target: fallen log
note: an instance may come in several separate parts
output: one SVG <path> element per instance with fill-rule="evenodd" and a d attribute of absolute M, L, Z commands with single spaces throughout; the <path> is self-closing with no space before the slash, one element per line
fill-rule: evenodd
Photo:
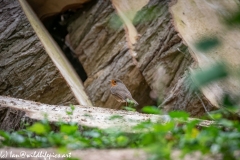
<path fill-rule="evenodd" d="M 101 129 L 112 128 L 118 128 L 124 131 L 126 131 L 131 127 L 136 125 L 141 122 L 149 120 L 155 123 L 164 123 L 170 120 L 169 115 L 161 115 L 145 114 L 136 112 L 121 110 L 117 110 L 97 107 L 89 106 L 84 106 L 76 105 L 73 111 L 71 116 L 66 112 L 70 112 L 72 110 L 70 106 L 61 106 L 44 104 L 36 102 L 20 99 L 8 97 L 0 96 L 0 112 L 3 112 L 4 109 L 9 108 L 8 113 L 12 112 L 16 113 L 20 111 L 21 112 L 20 116 L 27 118 L 31 120 L 42 120 L 47 117 L 50 122 L 56 122 L 60 121 L 67 122 L 75 122 L 82 126 L 97 127 Z M 4 114 L 6 118 L 1 118 L 0 123 L 0 129 L 8 130 L 11 129 L 16 129 L 21 122 L 13 121 L 14 117 L 10 117 L 9 118 L 10 114 Z M 212 121 L 201 121 L 200 126 L 207 126 L 213 123 Z M 189 120 L 194 120 L 193 118 Z M 13 123 L 13 125 L 9 125 Z"/>

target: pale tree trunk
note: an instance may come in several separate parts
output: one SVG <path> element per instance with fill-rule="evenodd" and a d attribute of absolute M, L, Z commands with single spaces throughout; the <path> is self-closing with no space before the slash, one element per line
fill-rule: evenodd
<path fill-rule="evenodd" d="M 191 54 L 199 70 L 199 68 L 204 71 L 208 70 L 217 64 L 221 64 L 224 63 L 223 67 L 227 73 L 227 77 L 218 77 L 218 80 L 203 86 L 200 89 L 209 101 L 215 106 L 219 108 L 227 106 L 224 102 L 228 96 L 228 101 L 231 101 L 233 106 L 240 106 L 240 85 L 239 74 L 238 72 L 240 67 L 239 54 L 240 47 L 239 44 L 240 35 L 239 30 L 239 17 L 237 17 L 239 12 L 239 1 L 227 1 L 205 0 L 201 1 L 195 0 L 189 1 L 179 0 L 170 7 L 173 17 L 174 26 L 179 32 L 179 34 L 191 50 Z M 211 50 L 204 46 L 200 47 L 196 44 L 202 41 L 213 40 L 217 40 L 216 46 L 212 45 Z M 218 73 L 221 67 L 217 66 L 214 71 Z M 199 81 L 197 78 L 193 78 L 194 82 Z M 205 77 L 211 76 L 210 73 L 209 75 L 205 75 Z M 211 42 L 207 44 L 211 46 Z"/>

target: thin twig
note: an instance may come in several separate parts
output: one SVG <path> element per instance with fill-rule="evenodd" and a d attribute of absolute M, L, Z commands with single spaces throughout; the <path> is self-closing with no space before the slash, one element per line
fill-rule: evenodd
<path fill-rule="evenodd" d="M 196 91 L 195 94 L 196 94 L 198 98 L 201 102 L 203 106 L 203 107 L 208 115 L 212 120 L 215 120 L 210 114 L 207 109 L 204 103 L 197 93 Z"/>

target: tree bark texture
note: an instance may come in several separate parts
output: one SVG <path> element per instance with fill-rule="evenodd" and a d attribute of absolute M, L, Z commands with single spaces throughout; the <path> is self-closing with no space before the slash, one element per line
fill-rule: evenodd
<path fill-rule="evenodd" d="M 157 76 L 164 80 L 164 89 L 157 92 L 162 95 L 165 106 L 164 109 L 168 111 L 173 110 L 184 110 L 190 112 L 191 116 L 200 116 L 204 114 L 205 110 L 202 105 L 204 103 L 206 108 L 210 111 L 213 107 L 201 94 L 199 99 L 194 93 L 191 93 L 189 87 L 184 87 L 184 80 L 186 76 L 185 72 L 192 63 L 193 65 L 193 60 L 187 50 L 181 39 L 178 35 L 173 26 L 171 20 L 171 15 L 168 9 L 169 0 L 157 1 L 159 0 L 152 0 L 138 12 L 134 20 L 134 23 L 140 35 L 138 42 L 135 45 L 135 52 L 137 53 L 138 67 L 134 64 L 128 49 L 125 36 L 124 27 L 111 27 L 116 23 L 116 15 L 110 2 L 100 0 L 90 7 L 78 14 L 76 19 L 71 22 L 68 28 L 69 33 L 68 38 L 71 45 L 87 73 L 88 77 L 84 84 L 87 92 L 93 102 L 97 106 L 117 108 L 121 105 L 111 97 L 109 91 L 110 85 L 108 81 L 113 78 L 117 78 L 122 79 L 133 95 L 134 98 L 141 104 L 140 108 L 145 105 L 149 105 L 153 103 L 149 96 L 150 90 L 154 88 L 155 78 Z M 157 70 L 160 66 L 164 71 L 163 75 L 157 75 Z"/>
<path fill-rule="evenodd" d="M 73 104 L 77 104 L 77 102 L 69 87 L 45 51 L 41 43 L 33 30 L 19 4 L 17 0 L 1 0 L 0 3 L 0 95 L 4 95 L 13 97 L 26 99 L 49 104 L 58 104 L 64 105 Z M 11 111 L 7 111 L 5 114 L 11 113 Z"/>

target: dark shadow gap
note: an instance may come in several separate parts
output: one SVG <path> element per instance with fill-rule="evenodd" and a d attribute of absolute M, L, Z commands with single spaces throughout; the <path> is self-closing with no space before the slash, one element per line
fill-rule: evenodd
<path fill-rule="evenodd" d="M 42 21 L 44 25 L 50 34 L 59 46 L 71 64 L 82 81 L 83 82 L 87 79 L 87 75 L 82 65 L 78 59 L 74 52 L 72 52 L 70 48 L 65 44 L 65 38 L 68 33 L 67 29 L 67 25 L 66 21 L 77 11 L 73 11 L 69 10 L 68 11 L 49 17 L 46 18 Z"/>

